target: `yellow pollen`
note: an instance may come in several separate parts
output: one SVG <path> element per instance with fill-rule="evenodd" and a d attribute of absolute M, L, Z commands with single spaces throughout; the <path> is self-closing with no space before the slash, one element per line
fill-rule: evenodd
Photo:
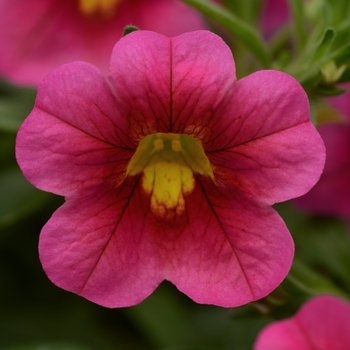
<path fill-rule="evenodd" d="M 109 15 L 113 14 L 114 10 L 115 10 L 116 6 L 122 0 L 79 0 L 79 8 L 81 12 L 85 15 L 88 15 L 101 14 L 105 16 L 109 16 Z"/>
<path fill-rule="evenodd" d="M 172 150 L 176 152 L 178 152 L 182 151 L 181 142 L 178 140 L 172 140 Z"/>
<path fill-rule="evenodd" d="M 164 144 L 163 140 L 159 139 L 155 139 L 157 140 L 154 140 L 154 149 L 155 151 L 162 150 L 164 148 Z"/>
<path fill-rule="evenodd" d="M 152 211 L 160 216 L 164 216 L 170 210 L 174 210 L 176 214 L 181 214 L 185 208 L 184 194 L 187 194 L 191 193 L 194 187 L 194 181 L 192 171 L 187 167 L 183 167 L 175 163 L 159 162 L 145 168 L 143 174 L 143 187 L 146 193 L 151 195 L 151 201 L 150 203 Z"/>
<path fill-rule="evenodd" d="M 187 135 L 180 134 L 164 133 L 158 133 L 149 135 L 142 139 L 135 153 L 131 159 L 126 172 L 128 176 L 134 176 L 142 173 L 142 185 L 143 189 L 150 197 L 150 207 L 152 211 L 157 217 L 164 218 L 170 218 L 183 213 L 185 209 L 185 197 L 193 192 L 195 185 L 193 173 L 196 173 L 214 178 L 213 172 L 209 161 L 203 149 L 201 142 Z"/>

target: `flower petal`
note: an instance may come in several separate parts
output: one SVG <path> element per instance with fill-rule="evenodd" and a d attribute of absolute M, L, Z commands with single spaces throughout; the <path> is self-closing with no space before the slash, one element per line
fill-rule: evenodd
<path fill-rule="evenodd" d="M 328 350 L 329 349 L 340 350 L 350 348 L 350 304 L 334 296 L 325 296 L 316 297 L 307 302 L 298 312 L 295 318 L 295 322 L 308 334 L 308 340 L 315 345 L 313 348 Z"/>
<path fill-rule="evenodd" d="M 220 121 L 220 132 L 211 142 L 204 145 L 210 160 L 215 168 L 214 172 L 218 177 L 217 181 L 230 184 L 240 189 L 249 195 L 260 199 L 270 204 L 287 200 L 306 193 L 318 180 L 322 171 L 325 159 L 325 152 L 322 140 L 310 121 L 309 116 L 309 109 L 306 95 L 298 83 L 291 77 L 284 73 L 276 71 L 260 71 L 238 81 L 235 85 L 235 92 L 226 112 L 222 117 L 226 119 L 226 123 Z"/>
<path fill-rule="evenodd" d="M 251 202 L 238 193 L 233 194 L 230 188 L 217 188 L 210 180 L 200 179 L 193 194 L 186 198 L 187 218 L 187 224 L 178 238 L 173 244 L 173 251 L 169 252 L 172 260 L 168 279 L 174 283 L 178 289 L 199 303 L 213 304 L 225 307 L 235 307 L 262 298 L 268 294 L 280 284 L 287 274 L 291 266 L 294 252 L 294 246 L 293 241 L 283 221 L 275 211 L 271 208 Z"/>
<path fill-rule="evenodd" d="M 212 131 L 216 126 L 215 114 L 219 114 L 222 108 L 230 97 L 236 78 L 235 65 L 231 50 L 221 38 L 209 32 L 201 31 L 191 33 L 187 33 L 172 39 L 172 113 L 171 117 L 172 129 L 174 133 L 187 133 L 204 141 L 211 136 Z"/>
<path fill-rule="evenodd" d="M 312 350 L 315 348 L 310 347 L 296 322 L 292 322 L 289 320 L 281 320 L 278 324 L 278 329 L 276 329 L 277 324 L 273 323 L 265 328 L 256 341 L 255 345 L 254 350 Z"/>
<path fill-rule="evenodd" d="M 306 302 L 293 318 L 275 322 L 266 327 L 259 335 L 254 346 L 255 350 L 293 349 L 304 350 L 310 350 L 314 349 L 323 350 L 344 350 L 350 348 L 350 305 L 344 301 L 332 296 L 317 296 Z"/>
<path fill-rule="evenodd" d="M 120 118 L 115 100 L 101 72 L 89 64 L 78 62 L 58 68 L 49 75 L 40 86 L 37 97 L 35 108 L 22 125 L 17 136 L 16 155 L 21 168 L 28 180 L 41 189 L 62 195 L 79 192 L 83 188 L 109 182 L 113 189 L 120 180 L 120 176 L 125 173 L 127 163 L 132 155 L 134 145 L 130 142 L 127 132 L 126 120 Z"/>
<path fill-rule="evenodd" d="M 140 202 L 138 195 L 134 194 L 138 201 L 129 206 L 129 201 L 135 188 L 135 182 L 129 181 L 117 189 L 99 193 L 81 194 L 75 198 L 71 198 L 60 208 L 53 215 L 41 232 L 39 246 L 40 258 L 44 269 L 50 279 L 60 287 L 78 294 L 94 302 L 107 307 L 122 307 L 137 304 L 151 294 L 161 281 L 159 273 L 157 246 L 152 246 L 143 228 L 143 219 L 148 210 L 148 204 Z"/>
<path fill-rule="evenodd" d="M 42 265 L 49 278 L 59 286 L 83 296 L 99 304 L 110 307 L 118 307 L 136 304 L 148 296 L 162 280 L 166 279 L 174 283 L 179 289 L 197 302 L 229 307 L 238 306 L 265 296 L 278 286 L 289 271 L 293 255 L 293 243 L 290 235 L 282 220 L 273 209 L 259 206 L 238 196 L 235 200 L 228 199 L 215 186 L 208 179 L 196 186 L 194 193 L 186 197 L 186 213 L 163 221 L 156 217 L 149 208 L 149 197 L 135 179 L 128 179 L 126 183 L 116 189 L 68 199 L 67 203 L 58 210 L 42 230 L 39 248 Z"/>
<path fill-rule="evenodd" d="M 131 122 L 130 131 L 131 137 L 140 140 L 142 137 L 152 133 L 169 131 L 170 97 L 170 55 L 171 39 L 153 32 L 141 31 L 137 31 L 129 34 L 117 42 L 112 53 L 110 70 L 108 78 L 113 88 L 120 107 L 119 111 Z"/>
<path fill-rule="evenodd" d="M 206 137 L 210 136 L 208 132 L 212 124 L 213 109 L 220 105 L 229 92 L 235 79 L 235 68 L 231 52 L 222 39 L 212 33 L 205 31 L 192 32 L 170 39 L 152 32 L 142 31 L 132 33 L 118 42 L 114 48 L 111 60 L 111 67 L 109 78 L 122 107 L 123 114 L 133 121 L 131 129 L 132 134 L 145 136 L 150 133 L 161 132 L 185 133 L 202 138 L 201 134 L 207 133 Z"/>

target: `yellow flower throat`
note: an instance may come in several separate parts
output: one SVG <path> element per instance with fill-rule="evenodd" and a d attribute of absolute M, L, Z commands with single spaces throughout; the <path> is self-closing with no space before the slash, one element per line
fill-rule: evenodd
<path fill-rule="evenodd" d="M 175 214 L 180 215 L 185 210 L 185 202 L 184 195 L 190 194 L 194 190 L 195 184 L 193 173 L 196 173 L 214 178 L 213 172 L 209 161 L 204 152 L 201 142 L 188 135 L 167 133 L 155 133 L 147 136 L 140 141 L 139 145 L 128 166 L 126 175 L 133 176 L 143 173 L 142 182 L 142 186 L 145 192 L 150 195 L 150 207 L 153 213 L 160 217 L 171 217 Z"/>
<path fill-rule="evenodd" d="M 79 9 L 83 14 L 88 16 L 96 14 L 101 14 L 105 16 L 109 16 L 109 15 L 114 13 L 117 4 L 121 2 L 121 0 L 79 0 Z"/>

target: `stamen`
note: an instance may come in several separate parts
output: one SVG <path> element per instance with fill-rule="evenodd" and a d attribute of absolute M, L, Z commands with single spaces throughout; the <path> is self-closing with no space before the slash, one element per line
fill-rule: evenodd
<path fill-rule="evenodd" d="M 164 149 L 164 144 L 163 140 L 159 139 L 155 139 L 157 140 L 154 140 L 154 150 L 156 151 Z"/>
<path fill-rule="evenodd" d="M 175 152 L 179 152 L 182 151 L 181 142 L 178 140 L 172 140 L 172 150 L 177 151 Z"/>
<path fill-rule="evenodd" d="M 166 218 L 182 214 L 185 209 L 185 196 L 191 194 L 195 187 L 195 183 L 193 173 L 197 173 L 214 178 L 213 172 L 209 161 L 204 151 L 200 141 L 187 135 L 179 134 L 172 134 L 159 133 L 146 136 L 140 143 L 127 168 L 127 175 L 132 176 L 143 173 L 142 186 L 146 194 L 150 195 L 150 207 L 153 213 L 159 217 Z"/>

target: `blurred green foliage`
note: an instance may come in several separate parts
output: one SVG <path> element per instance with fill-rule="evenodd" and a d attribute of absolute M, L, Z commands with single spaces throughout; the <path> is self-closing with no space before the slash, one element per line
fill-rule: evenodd
<path fill-rule="evenodd" d="M 195 8 L 213 22 L 220 25 L 225 31 L 218 30 L 221 35 L 230 42 L 236 63 L 238 77 L 245 76 L 259 69 L 276 69 L 284 71 L 295 77 L 304 87 L 310 98 L 326 95 L 334 95 L 342 93 L 335 85 L 338 81 L 349 81 L 350 43 L 349 39 L 350 31 L 350 2 L 343 0 L 338 1 L 326 0 L 288 0 L 290 17 L 271 38 L 264 39 L 263 27 L 261 29 L 260 17 L 265 1 L 250 0 L 245 2 L 228 0 L 220 2 L 213 2 L 205 0 L 181 0 Z M 322 67 L 326 64 L 333 61 L 338 68 L 344 65 L 345 73 L 340 75 L 337 79 L 325 82 Z M 226 31 L 231 34 L 228 38 Z"/>

